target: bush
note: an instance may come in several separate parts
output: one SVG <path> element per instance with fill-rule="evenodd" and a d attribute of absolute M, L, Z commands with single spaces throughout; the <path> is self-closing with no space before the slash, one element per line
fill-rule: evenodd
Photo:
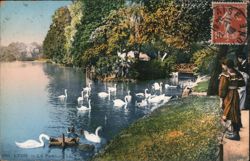
<path fill-rule="evenodd" d="M 176 59 L 176 57 L 174 56 L 170 56 L 163 60 L 163 62 L 160 60 L 156 59 L 149 61 L 138 61 L 136 65 L 135 64 L 135 69 L 138 73 L 139 74 L 138 77 L 139 80 L 145 80 L 156 79 L 165 78 L 169 76 L 169 75 L 173 70 L 175 65 Z"/>
<path fill-rule="evenodd" d="M 100 57 L 95 66 L 96 68 L 96 74 L 101 77 L 105 77 L 113 75 L 115 75 L 116 78 L 136 78 L 138 75 L 134 67 L 134 60 L 129 58 L 127 61 L 123 60 L 122 60 L 117 56 L 108 56 L 106 57 Z"/>
<path fill-rule="evenodd" d="M 216 48 L 206 48 L 202 49 L 198 51 L 193 54 L 193 58 L 192 58 L 194 62 L 194 63 L 197 67 L 195 71 L 195 72 L 203 74 L 208 74 L 210 73 L 214 62 L 213 60 L 215 59 L 216 53 L 217 52 Z"/>
<path fill-rule="evenodd" d="M 9 62 L 17 60 L 16 59 L 16 57 L 12 54 L 6 53 L 2 53 L 4 54 L 0 54 L 0 62 L 3 61 Z"/>

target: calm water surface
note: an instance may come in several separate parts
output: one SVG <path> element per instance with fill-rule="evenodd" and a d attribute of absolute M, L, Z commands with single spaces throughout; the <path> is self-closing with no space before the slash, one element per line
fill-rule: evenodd
<path fill-rule="evenodd" d="M 92 108 L 91 112 L 79 113 L 76 108 L 78 106 L 77 99 L 80 95 L 82 88 L 86 86 L 90 80 L 86 80 L 86 76 L 81 69 L 62 67 L 50 64 L 37 62 L 15 62 L 11 63 L 1 63 L 0 66 L 0 159 L 13 160 L 81 160 L 90 158 L 95 153 L 104 146 L 107 141 L 111 139 L 123 129 L 136 120 L 142 117 L 150 112 L 150 108 L 145 108 L 141 109 L 134 106 L 136 100 L 133 96 L 132 103 L 128 105 L 127 109 L 113 107 L 113 99 L 118 98 L 123 99 L 129 89 L 132 95 L 139 92 L 144 92 L 145 87 L 151 90 L 151 87 L 154 81 L 135 83 L 117 83 L 117 95 L 111 95 L 111 100 L 107 99 L 102 99 L 97 96 L 97 92 L 107 91 L 107 87 L 114 86 L 113 83 L 92 82 L 92 91 L 90 96 Z M 31 139 L 38 140 L 39 134 L 44 133 L 52 137 L 56 137 L 66 132 L 67 127 L 73 125 L 78 129 L 85 129 L 93 133 L 98 126 L 104 127 L 100 133 L 102 140 L 102 144 L 95 144 L 95 152 L 87 152 L 79 150 L 77 147 L 64 149 L 48 147 L 48 141 L 45 141 L 45 145 L 43 148 L 31 149 L 21 149 L 15 145 L 15 141 L 22 142 Z M 64 89 L 68 89 L 68 97 L 66 101 L 60 101 L 57 96 L 64 94 Z M 182 90 L 173 90 L 171 91 L 164 91 L 168 95 L 179 95 Z M 82 136 L 80 142 L 93 144 L 89 142 Z M 87 105 L 87 100 L 85 99 L 82 104 Z M 169 80 L 161 80 L 165 83 Z"/>

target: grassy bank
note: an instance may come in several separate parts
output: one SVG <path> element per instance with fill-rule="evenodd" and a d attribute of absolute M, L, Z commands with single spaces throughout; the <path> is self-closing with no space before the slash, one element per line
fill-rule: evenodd
<path fill-rule="evenodd" d="M 194 87 L 193 91 L 196 92 L 207 92 L 208 88 L 209 81 L 202 81 L 204 82 L 200 82 L 197 84 L 198 85 Z"/>
<path fill-rule="evenodd" d="M 133 161 L 142 160 L 162 160 L 179 161 L 186 160 L 190 161 L 205 160 L 207 161 L 212 160 L 216 160 L 217 144 L 217 137 L 220 130 L 218 102 L 218 98 L 214 97 L 189 97 L 187 98 L 170 102 L 169 104 L 156 110 L 149 116 L 139 120 L 123 131 L 108 144 L 103 151 L 93 158 L 94 161 L 119 160 Z"/>

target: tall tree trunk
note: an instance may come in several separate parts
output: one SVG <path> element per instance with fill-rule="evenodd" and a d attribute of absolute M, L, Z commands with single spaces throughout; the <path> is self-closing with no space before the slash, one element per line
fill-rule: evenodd
<path fill-rule="evenodd" d="M 211 73 L 211 77 L 208 88 L 207 95 L 217 95 L 218 93 L 218 88 L 219 82 L 218 77 L 222 70 L 221 67 L 221 63 L 220 61 L 225 58 L 226 58 L 226 57 L 228 50 L 228 46 L 226 45 L 222 45 L 219 47 L 219 51 L 216 57 L 215 63 L 214 64 L 213 69 Z"/>

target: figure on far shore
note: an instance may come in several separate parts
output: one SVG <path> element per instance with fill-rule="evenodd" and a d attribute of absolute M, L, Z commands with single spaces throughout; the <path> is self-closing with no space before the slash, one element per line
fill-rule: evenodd
<path fill-rule="evenodd" d="M 240 100 L 240 108 L 241 110 L 246 109 L 246 105 L 247 105 L 246 101 L 247 89 L 247 82 L 249 78 L 249 75 L 247 74 L 248 70 L 246 58 L 244 55 L 238 55 L 237 58 L 237 67 L 239 71 L 242 75 L 244 79 L 245 83 L 245 86 L 241 87 L 238 89 Z"/>
<path fill-rule="evenodd" d="M 231 120 L 233 132 L 232 134 L 228 133 L 225 137 L 232 140 L 240 140 L 240 137 L 239 132 L 241 127 L 242 127 L 240 115 L 239 101 L 239 95 L 237 90 L 239 86 L 240 87 L 244 86 L 245 84 L 244 80 L 241 74 L 235 69 L 234 68 L 234 61 L 229 59 L 222 62 L 222 67 L 223 71 L 220 75 L 219 78 L 220 82 L 219 85 L 219 89 L 220 105 L 223 110 L 223 114 L 222 119 L 224 121 Z"/>

